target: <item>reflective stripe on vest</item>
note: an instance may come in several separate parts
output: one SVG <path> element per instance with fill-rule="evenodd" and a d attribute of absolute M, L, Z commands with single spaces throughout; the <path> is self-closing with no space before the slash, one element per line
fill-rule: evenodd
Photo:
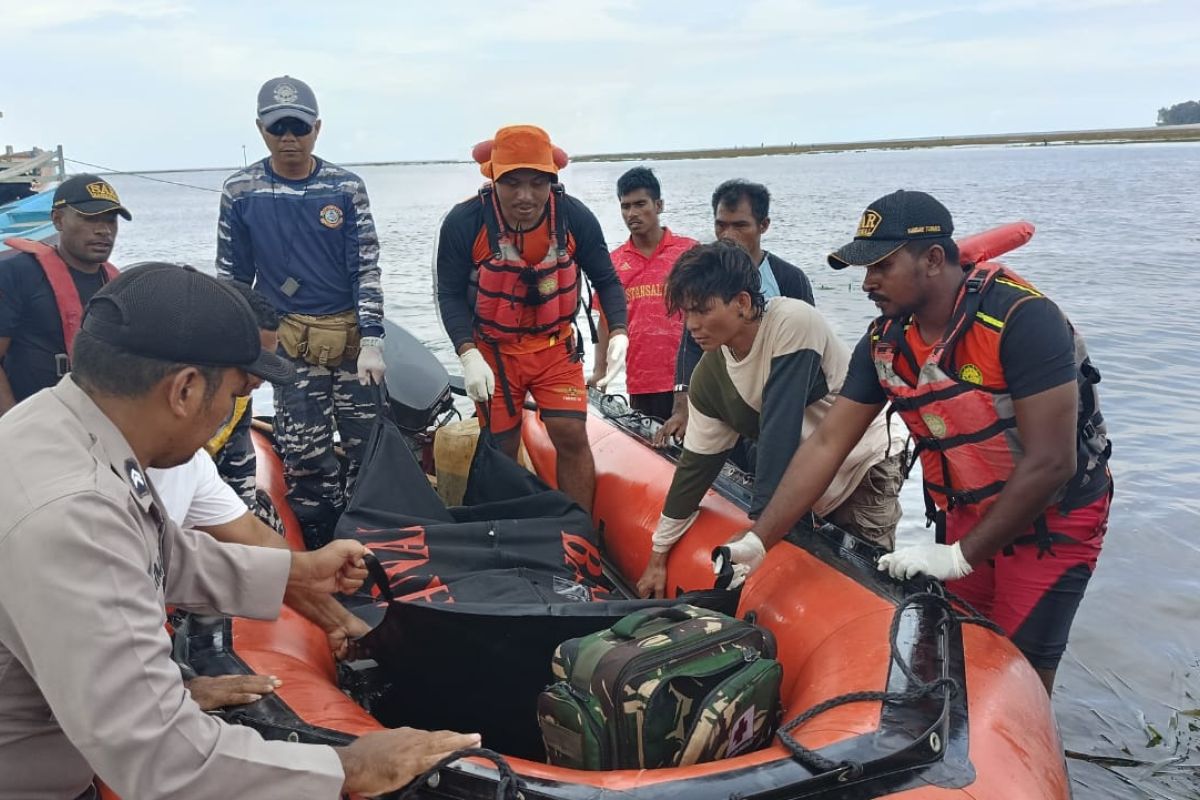
<path fill-rule="evenodd" d="M 549 214 L 549 243 L 545 257 L 538 264 L 530 264 L 524 260 L 501 214 L 494 191 L 489 187 L 480 190 L 480 196 L 491 256 L 478 264 L 474 280 L 474 308 L 476 329 L 484 340 L 496 343 L 515 341 L 524 336 L 553 333 L 576 317 L 579 301 L 579 271 L 573 257 L 573 248 L 568 243 L 567 221 L 561 212 L 562 186 L 556 184 L 552 189 L 548 204 Z M 534 314 L 531 322 L 528 318 L 530 308 Z"/>
<path fill-rule="evenodd" d="M 68 361 L 73 353 L 73 341 L 81 325 L 83 309 L 78 290 L 70 274 L 70 268 L 59 255 L 57 249 L 42 243 L 18 237 L 4 239 L 4 243 L 13 249 L 33 255 L 41 267 L 51 287 L 59 314 Z M 114 278 L 120 273 L 112 264 L 106 262 L 101 265 L 106 281 Z"/>
<path fill-rule="evenodd" d="M 997 363 L 1004 321 L 979 311 L 984 295 L 998 284 L 1016 289 L 1030 297 L 1042 296 L 1034 287 L 998 263 L 982 263 L 972 269 L 959 292 L 947 334 L 935 344 L 924 363 L 918 365 L 905 342 L 906 322 L 881 318 L 872 327 L 872 354 L 878 377 L 893 407 L 910 429 L 921 460 L 926 489 L 937 508 L 943 511 L 966 505 L 978 505 L 985 511 L 1004 487 L 1024 452 L 1017 432 L 1013 399 L 1007 391 L 988 389 L 956 377 L 951 363 L 955 348 L 970 327 L 981 323 L 997 333 L 993 339 Z M 1071 505 L 1071 495 L 1097 467 L 1107 461 L 1108 443 L 1094 385 L 1100 378 L 1088 359 L 1085 345 L 1072 326 L 1075 346 L 1080 404 L 1077 475 L 1058 492 L 1053 501 L 1066 511 Z M 898 373 L 899 358 L 916 378 L 915 386 Z"/>

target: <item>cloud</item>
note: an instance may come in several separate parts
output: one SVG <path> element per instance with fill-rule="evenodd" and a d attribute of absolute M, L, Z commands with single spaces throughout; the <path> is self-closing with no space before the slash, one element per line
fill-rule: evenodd
<path fill-rule="evenodd" d="M 180 16 L 189 10 L 184 3 L 164 0 L 39 0 L 37 2 L 8 4 L 3 13 L 4 30 L 7 37 L 51 31 L 89 21 L 117 18 L 140 19 L 161 19 Z"/>
<path fill-rule="evenodd" d="M 287 71 L 315 86 L 326 122 L 319 150 L 341 161 L 464 157 L 470 145 L 508 122 L 538 122 L 575 153 L 921 136 L 1004 129 L 1058 129 L 1148 122 L 1162 102 L 1194 92 L 1187 80 L 1200 67 L 1193 0 L 987 0 L 973 5 L 934 0 L 916 7 L 864 0 L 758 0 L 742 3 L 516 0 L 501 7 L 477 0 L 424 6 L 360 2 L 341 14 L 317 2 L 187 3 L 177 0 L 98 0 L 88 3 L 49 0 L 25 5 L 16 26 L 37 37 L 18 38 L 11 60 L 40 58 L 40 81 L 7 87 L 5 133 L 23 147 L 64 137 L 70 155 L 130 167 L 240 164 L 243 143 L 251 154 L 262 151 L 252 124 L 254 95 L 261 81 Z M 97 76 L 92 53 L 102 45 L 109 66 Z M 104 125 L 79 126 L 79 119 L 104 120 Z"/>

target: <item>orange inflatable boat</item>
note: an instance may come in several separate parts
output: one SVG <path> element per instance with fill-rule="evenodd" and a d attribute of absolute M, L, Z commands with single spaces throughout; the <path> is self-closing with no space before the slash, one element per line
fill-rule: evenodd
<path fill-rule="evenodd" d="M 749 614 L 774 634 L 783 666 L 783 732 L 769 748 L 721 761 L 680 768 L 594 772 L 567 769 L 514 757 L 506 759 L 517 776 L 506 795 L 530 800 L 778 798 L 903 798 L 907 800 L 1045 800 L 1070 797 L 1070 788 L 1050 703 L 1034 670 L 1007 639 L 953 604 L 934 581 L 899 583 L 876 571 L 874 548 L 828 525 L 796 531 L 772 551 L 741 593 L 739 615 Z M 332 660 L 321 632 L 286 609 L 278 621 L 194 620 L 177 637 L 177 654 L 203 675 L 252 670 L 282 677 L 278 695 L 225 714 L 230 720 L 256 727 L 265 737 L 337 744 L 382 725 L 369 713 L 386 677 Z M 649 557 L 650 542 L 674 469 L 673 457 L 646 445 L 656 423 L 629 411 L 619 399 L 594 401 L 587 424 L 597 473 L 594 516 L 608 564 L 619 580 L 636 580 Z M 697 521 L 671 552 L 667 582 L 672 591 L 712 588 L 710 552 L 734 533 L 747 528 L 748 477 L 729 467 L 705 498 Z M 416 796 L 434 798 L 494 798 L 499 784 L 497 769 L 487 761 L 467 757 L 428 776 Z M 297 524 L 285 505 L 280 462 L 267 441 L 256 433 L 260 485 L 274 497 L 293 547 L 301 547 Z M 962 241 L 966 261 L 992 257 L 1029 239 L 1033 227 L 1023 223 Z M 523 438 L 535 471 L 549 483 L 555 474 L 553 448 L 535 413 L 526 413 Z M 413 653 L 436 668 L 437 653 Z"/>

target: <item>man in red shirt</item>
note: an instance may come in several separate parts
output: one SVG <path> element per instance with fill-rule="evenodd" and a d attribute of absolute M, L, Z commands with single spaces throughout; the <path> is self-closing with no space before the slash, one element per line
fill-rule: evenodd
<path fill-rule="evenodd" d="M 628 314 L 629 347 L 626 359 L 626 381 L 631 407 L 643 413 L 664 420 L 672 413 L 675 364 L 675 356 L 682 333 L 682 317 L 667 315 L 663 294 L 666 278 L 679 256 L 699 243 L 695 240 L 674 234 L 658 220 L 663 208 L 660 183 L 651 169 L 636 166 L 623 174 L 617 183 L 617 193 L 623 220 L 630 232 L 630 239 L 612 251 L 611 258 L 625 291 Z M 589 384 L 597 384 L 606 375 L 608 332 L 606 320 L 601 317 L 596 364 Z"/>

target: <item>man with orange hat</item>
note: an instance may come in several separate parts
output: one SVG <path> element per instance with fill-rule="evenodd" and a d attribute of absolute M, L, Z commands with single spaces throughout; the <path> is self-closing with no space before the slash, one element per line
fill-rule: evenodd
<path fill-rule="evenodd" d="M 463 365 L 467 394 L 479 404 L 480 414 L 507 454 L 516 457 L 525 395 L 532 394 L 557 454 L 557 486 L 590 511 L 594 486 L 594 465 L 585 430 L 587 395 L 582 363 L 582 344 L 573 327 L 580 302 L 580 269 L 591 282 L 609 325 L 610 337 L 605 360 L 609 368 L 597 387 L 603 388 L 622 372 L 628 343 L 625 296 L 596 217 L 581 201 L 567 194 L 556 178 L 568 159 L 541 128 L 519 124 L 500 129 L 493 140 L 477 145 L 473 154 L 488 181 L 477 195 L 453 207 L 442 223 L 436 256 L 437 296 L 441 318 Z"/>

